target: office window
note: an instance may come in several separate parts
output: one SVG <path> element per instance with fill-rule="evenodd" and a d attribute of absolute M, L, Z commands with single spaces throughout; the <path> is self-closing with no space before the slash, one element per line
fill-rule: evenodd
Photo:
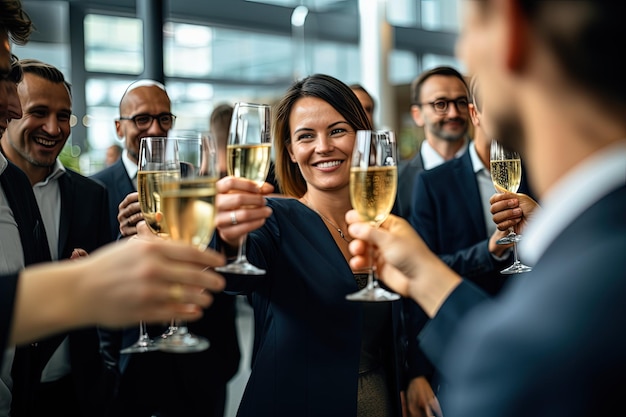
<path fill-rule="evenodd" d="M 313 47 L 313 49 L 308 67 L 310 69 L 309 74 L 318 73 L 324 73 L 337 78 L 347 83 L 358 82 L 361 78 L 361 71 L 360 54 L 358 45 L 342 44 L 335 42 L 324 42 L 318 41 Z"/>
<path fill-rule="evenodd" d="M 389 82 L 393 85 L 410 84 L 411 82 L 418 73 L 418 60 L 414 53 L 410 51 L 393 50 L 390 55 L 389 60 L 389 67 L 388 72 Z"/>
<path fill-rule="evenodd" d="M 166 76 L 213 78 L 261 83 L 290 77 L 291 71 L 291 43 L 289 37 L 227 29 L 172 23 L 167 23 L 164 41 L 165 45 L 165 70 Z"/>
<path fill-rule="evenodd" d="M 460 25 L 459 12 L 459 0 L 387 0 L 387 14 L 389 22 L 393 25 L 407 27 L 416 27 L 435 31 L 454 32 L 458 32 Z"/>
<path fill-rule="evenodd" d="M 317 10 L 321 9 L 325 9 L 345 3 L 348 1 L 357 1 L 355 0 L 246 0 L 248 1 L 260 3 L 271 4 L 279 6 L 294 7 L 294 8 L 301 5 Z"/>
<path fill-rule="evenodd" d="M 143 70 L 143 55 L 142 24 L 139 19 L 91 14 L 86 16 L 84 21 L 85 43 L 85 67 L 86 71 L 132 74 L 140 74 Z"/>
<path fill-rule="evenodd" d="M 168 22 L 164 26 L 164 71 L 167 76 L 194 77 L 206 77 L 211 74 L 213 67 L 213 31 L 210 27 L 187 24 L 179 24 Z"/>
<path fill-rule="evenodd" d="M 459 60 L 453 57 L 431 54 L 425 54 L 422 58 L 422 71 L 427 70 L 436 66 L 445 65 L 453 67 L 462 73 L 465 72 L 465 68 Z"/>
<path fill-rule="evenodd" d="M 388 0 L 386 14 L 387 12 L 387 19 L 389 23 L 395 26 L 412 27 L 420 27 L 420 16 L 419 9 L 420 1 L 410 0 Z"/>

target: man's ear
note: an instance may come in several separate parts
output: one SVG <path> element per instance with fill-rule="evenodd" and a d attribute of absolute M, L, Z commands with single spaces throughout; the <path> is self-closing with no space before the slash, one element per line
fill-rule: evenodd
<path fill-rule="evenodd" d="M 480 118 L 479 113 L 476 107 L 473 103 L 469 103 L 468 108 L 470 117 L 472 122 L 474 126 L 479 126 L 480 124 Z"/>
<path fill-rule="evenodd" d="M 124 133 L 121 128 L 121 122 L 117 120 L 115 120 L 115 126 L 117 135 L 120 140 L 122 140 L 124 137 Z"/>
<path fill-rule="evenodd" d="M 412 105 L 410 111 L 411 109 L 411 114 L 412 118 L 416 124 L 416 125 L 420 127 L 424 127 L 425 123 L 422 116 L 422 112 L 420 107 L 416 105 Z"/>
<path fill-rule="evenodd" d="M 503 9 L 502 15 L 507 20 L 504 25 L 507 31 L 506 36 L 507 43 L 506 60 L 506 64 L 509 69 L 514 72 L 518 71 L 523 67 L 526 60 L 526 55 L 528 52 L 527 37 L 529 33 L 529 25 L 520 5 L 520 0 L 499 0 L 498 2 Z"/>

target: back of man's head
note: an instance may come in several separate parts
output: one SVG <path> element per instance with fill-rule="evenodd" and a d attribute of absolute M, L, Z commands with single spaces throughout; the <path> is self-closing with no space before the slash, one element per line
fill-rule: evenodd
<path fill-rule="evenodd" d="M 229 128 L 233 112 L 233 106 L 227 103 L 223 103 L 215 107 L 210 117 L 210 129 L 211 133 L 215 138 L 218 148 L 226 148 Z"/>

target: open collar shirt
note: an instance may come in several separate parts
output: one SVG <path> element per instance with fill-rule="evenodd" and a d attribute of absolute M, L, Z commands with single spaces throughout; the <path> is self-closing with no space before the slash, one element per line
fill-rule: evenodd
<path fill-rule="evenodd" d="M 541 202 L 541 210 L 533 216 L 520 243 L 520 252 L 528 264 L 535 264 L 549 246 L 570 223 L 593 204 L 612 191 L 626 184 L 626 139 L 619 143 L 602 150 L 589 157 L 556 183 L 545 195 Z"/>

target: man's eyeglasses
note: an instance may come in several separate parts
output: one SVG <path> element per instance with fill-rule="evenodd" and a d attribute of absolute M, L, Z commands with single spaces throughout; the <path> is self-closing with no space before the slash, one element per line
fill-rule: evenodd
<path fill-rule="evenodd" d="M 176 116 L 171 113 L 161 113 L 156 115 L 146 114 L 139 114 L 132 117 L 119 117 L 119 120 L 129 120 L 133 121 L 138 129 L 143 130 L 147 130 L 152 124 L 155 119 L 157 120 L 160 126 L 164 130 L 168 130 L 172 128 L 175 122 Z"/>
<path fill-rule="evenodd" d="M 449 108 L 449 103 L 454 103 L 457 110 L 462 111 L 466 111 L 468 108 L 468 97 L 460 97 L 455 99 L 439 99 L 432 102 L 420 103 L 419 106 L 426 104 L 431 105 L 434 111 L 438 113 L 442 113 L 442 114 L 447 112 Z"/>

